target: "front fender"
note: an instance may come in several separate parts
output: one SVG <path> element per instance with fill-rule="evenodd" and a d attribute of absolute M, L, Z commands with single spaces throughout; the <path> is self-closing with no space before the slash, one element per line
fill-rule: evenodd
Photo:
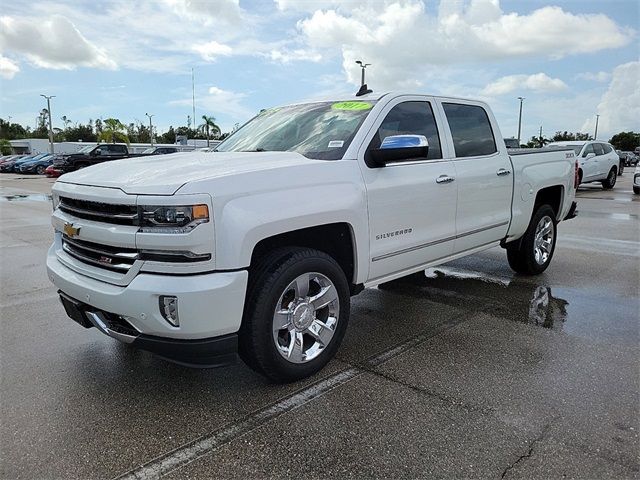
<path fill-rule="evenodd" d="M 276 235 L 310 227 L 334 223 L 348 223 L 351 227 L 355 249 L 354 255 L 356 272 L 356 283 L 361 283 L 366 278 L 368 267 L 367 257 L 368 247 L 366 197 L 362 184 L 350 182 L 310 185 L 251 193 L 228 200 L 221 207 L 214 197 L 216 208 L 216 269 L 227 270 L 249 267 L 254 247 L 261 241 Z"/>

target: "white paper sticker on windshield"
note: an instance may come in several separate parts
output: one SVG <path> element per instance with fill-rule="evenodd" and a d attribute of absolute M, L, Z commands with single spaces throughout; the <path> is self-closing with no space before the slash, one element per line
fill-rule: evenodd
<path fill-rule="evenodd" d="M 335 141 L 330 141 L 328 145 L 328 148 L 339 148 L 343 146 L 344 145 L 344 141 L 338 140 L 333 140 Z"/>

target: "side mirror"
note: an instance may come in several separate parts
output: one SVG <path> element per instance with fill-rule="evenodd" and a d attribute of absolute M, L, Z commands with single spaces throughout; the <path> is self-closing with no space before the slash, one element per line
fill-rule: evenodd
<path fill-rule="evenodd" d="M 582 156 L 586 159 L 587 159 L 595 157 L 596 155 L 595 153 L 591 152 L 592 153 L 587 153 Z"/>
<path fill-rule="evenodd" d="M 427 158 L 429 145 L 427 138 L 422 135 L 394 135 L 384 138 L 379 149 L 371 149 L 370 154 L 371 166 L 379 168 L 385 166 L 390 162 L 420 158 Z"/>

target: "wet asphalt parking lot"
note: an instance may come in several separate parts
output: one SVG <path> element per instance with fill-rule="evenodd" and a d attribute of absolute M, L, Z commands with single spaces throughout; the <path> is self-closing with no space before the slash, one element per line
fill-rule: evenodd
<path fill-rule="evenodd" d="M 597 184 L 578 190 L 579 217 L 559 225 L 558 245 L 550 268 L 538 278 L 513 275 L 499 247 L 428 271 L 424 280 L 386 289 L 368 289 L 354 298 L 349 329 L 336 359 L 316 377 L 294 385 L 272 385 L 240 363 L 216 370 L 194 370 L 177 366 L 112 340 L 94 329 L 85 330 L 66 317 L 46 274 L 44 260 L 52 235 L 48 197 L 53 180 L 8 174 L 0 177 L 1 250 L 0 373 L 1 431 L 0 478 L 320 478 L 324 477 L 639 478 L 639 363 L 640 197 L 631 192 L 632 171 L 620 177 L 614 191 L 603 191 Z"/>

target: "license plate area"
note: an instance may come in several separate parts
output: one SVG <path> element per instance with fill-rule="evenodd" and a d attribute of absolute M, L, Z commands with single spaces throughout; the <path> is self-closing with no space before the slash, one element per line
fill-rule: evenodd
<path fill-rule="evenodd" d="M 82 304 L 69 297 L 65 295 L 60 292 L 60 299 L 65 311 L 69 317 L 77 323 L 81 325 L 86 328 L 90 328 L 94 326 L 87 318 L 85 314 L 85 310 Z"/>

